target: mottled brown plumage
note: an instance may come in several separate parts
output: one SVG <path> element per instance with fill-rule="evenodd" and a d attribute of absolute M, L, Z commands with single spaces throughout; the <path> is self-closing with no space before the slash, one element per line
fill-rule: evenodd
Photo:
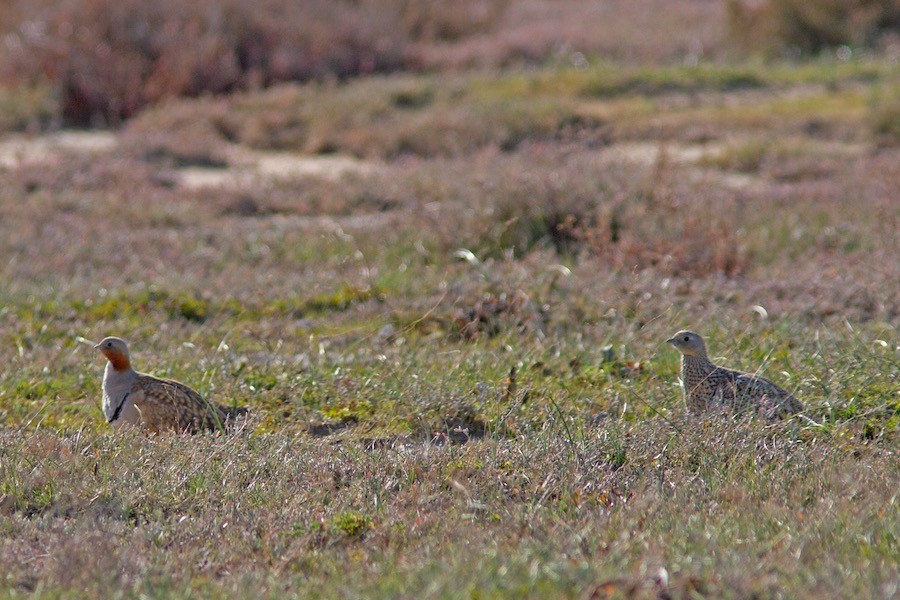
<path fill-rule="evenodd" d="M 706 347 L 701 336 L 691 331 L 680 331 L 666 341 L 676 347 L 682 354 L 682 368 L 681 373 L 685 400 L 689 413 L 700 413 L 716 408 L 729 411 L 756 410 L 768 418 L 775 418 L 803 410 L 802 403 L 785 390 L 761 376 L 732 370 L 717 366 L 708 359 Z"/>
<path fill-rule="evenodd" d="M 246 413 L 246 408 L 228 408 L 206 401 L 194 390 L 181 382 L 156 377 L 135 371 L 131 366 L 127 344 L 119 338 L 108 337 L 95 347 L 103 353 L 109 361 L 104 374 L 102 407 L 109 423 L 117 428 L 124 424 L 138 425 L 154 433 L 168 430 L 192 433 L 204 430 L 221 430 L 238 415 Z"/>

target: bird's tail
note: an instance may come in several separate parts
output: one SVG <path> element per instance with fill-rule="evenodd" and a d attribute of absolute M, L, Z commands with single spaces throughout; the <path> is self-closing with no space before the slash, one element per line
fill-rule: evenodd
<path fill-rule="evenodd" d="M 241 418 L 245 418 L 250 412 L 248 408 L 243 406 L 225 406 L 217 404 L 219 422 L 217 426 L 229 431 L 234 431 L 237 427 L 237 423 Z"/>
<path fill-rule="evenodd" d="M 791 395 L 784 400 L 783 406 L 788 413 L 795 413 L 800 412 L 804 410 L 804 406 L 801 401 L 800 401 Z"/>
<path fill-rule="evenodd" d="M 225 420 L 228 422 L 236 420 L 239 417 L 249 414 L 249 408 L 242 406 L 237 406 L 233 407 L 220 407 L 225 416 Z"/>
<path fill-rule="evenodd" d="M 770 419 L 780 419 L 785 418 L 791 414 L 797 413 L 804 410 L 804 405 L 792 395 L 788 394 L 787 396 L 777 399 L 764 398 L 765 404 L 761 407 L 766 417 Z"/>

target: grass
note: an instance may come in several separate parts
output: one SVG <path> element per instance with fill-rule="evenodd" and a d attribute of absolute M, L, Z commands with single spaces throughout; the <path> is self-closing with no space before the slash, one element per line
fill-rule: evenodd
<path fill-rule="evenodd" d="M 128 446 L 102 439 L 40 438 L 43 467 L 35 474 L 31 446 L 9 457 L 10 465 L 29 476 L 6 485 L 7 507 L 26 518 L 9 521 L 7 535 L 42 537 L 51 549 L 41 562 L 48 567 L 40 580 L 30 577 L 7 541 L 4 568 L 20 592 L 45 592 L 52 588 L 93 593 L 186 594 L 193 585 L 217 594 L 283 594 L 288 584 L 299 593 L 452 596 L 522 594 L 576 595 L 598 589 L 712 595 L 778 594 L 787 580 L 813 594 L 837 590 L 890 592 L 898 528 L 878 499 L 894 490 L 890 454 L 853 441 L 735 423 L 671 424 L 656 419 L 637 424 L 615 424 L 576 440 L 567 439 L 558 423 L 532 436 L 532 442 L 489 440 L 427 448 L 337 449 L 309 437 L 196 438 L 190 451 L 176 438 L 131 438 Z M 93 553 L 63 563 L 63 556 L 77 544 L 95 548 Z M 76 488 L 51 486 L 47 477 L 84 482 Z M 62 565 L 75 563 L 76 578 L 66 576 Z"/>
<path fill-rule="evenodd" d="M 895 597 L 900 579 L 900 521 L 897 517 L 900 353 L 898 147 L 890 141 L 896 68 L 878 54 L 861 61 L 763 65 L 752 62 L 673 64 L 683 45 L 674 31 L 669 42 L 645 35 L 655 62 L 599 60 L 585 51 L 586 67 L 553 58 L 503 69 L 370 77 L 171 102 L 142 113 L 115 134 L 111 150 L 43 145 L 41 153 L 0 153 L 0 529 L 0 594 L 4 597 L 395 597 L 410 598 Z M 128 339 L 136 368 L 185 381 L 214 401 L 251 407 L 249 427 L 236 435 L 156 436 L 112 431 L 98 410 L 103 360 L 90 345 L 107 334 Z M 786 421 L 686 416 L 678 382 L 678 354 L 663 341 L 683 326 L 702 332 L 717 363 L 763 374 L 798 395 L 807 410 Z M 306 153 L 358 157 L 348 172 L 262 171 L 264 160 L 303 165 Z M 187 167 L 236 176 L 205 188 L 185 184 Z"/>

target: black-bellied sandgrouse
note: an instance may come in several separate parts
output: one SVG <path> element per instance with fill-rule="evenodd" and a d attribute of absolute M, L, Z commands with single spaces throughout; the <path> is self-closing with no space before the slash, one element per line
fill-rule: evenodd
<path fill-rule="evenodd" d="M 136 371 L 132 368 L 127 343 L 118 337 L 107 337 L 95 346 L 108 360 L 104 374 L 102 388 L 102 409 L 109 423 L 118 428 L 125 423 L 140 426 L 154 433 L 170 430 L 182 433 L 193 433 L 203 430 L 224 429 L 236 416 L 246 413 L 246 407 L 228 408 L 206 401 L 194 390 L 180 382 L 156 377 Z"/>
<path fill-rule="evenodd" d="M 734 411 L 758 410 L 769 419 L 804 410 L 802 403 L 785 390 L 761 376 L 718 367 L 709 360 L 704 339 L 693 331 L 682 330 L 666 341 L 682 352 L 681 374 L 686 405 L 689 412 L 699 413 L 715 408 Z"/>

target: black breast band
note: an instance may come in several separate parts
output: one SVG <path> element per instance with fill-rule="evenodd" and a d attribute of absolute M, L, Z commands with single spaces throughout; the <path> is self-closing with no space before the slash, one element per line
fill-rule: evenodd
<path fill-rule="evenodd" d="M 127 398 L 130 393 L 126 393 L 121 402 L 115 410 L 113 415 L 108 421 L 110 424 L 117 420 L 120 416 L 121 411 Z"/>

